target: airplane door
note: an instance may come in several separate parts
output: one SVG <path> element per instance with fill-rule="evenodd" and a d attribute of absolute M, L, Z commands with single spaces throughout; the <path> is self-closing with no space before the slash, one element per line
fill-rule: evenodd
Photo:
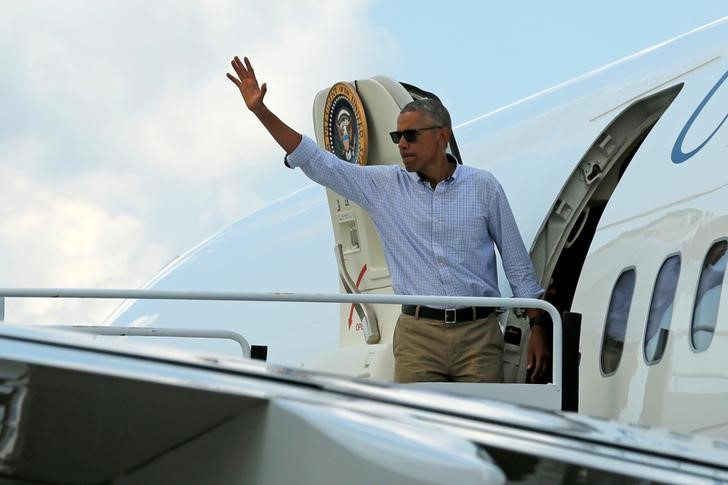
<path fill-rule="evenodd" d="M 565 183 L 562 190 L 538 233 L 531 251 L 534 268 L 542 286 L 547 289 L 546 298 L 562 312 L 570 309 L 580 272 L 602 213 L 628 164 L 652 128 L 664 113 L 680 91 L 683 85 L 678 85 L 651 95 L 634 103 L 622 111 L 599 136 L 587 151 Z"/>

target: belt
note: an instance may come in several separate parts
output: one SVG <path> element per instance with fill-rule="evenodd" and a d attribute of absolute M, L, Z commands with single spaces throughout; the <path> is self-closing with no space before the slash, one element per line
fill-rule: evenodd
<path fill-rule="evenodd" d="M 448 324 L 453 324 L 459 322 L 465 322 L 485 318 L 489 316 L 494 310 L 494 308 L 488 307 L 469 307 L 458 309 L 440 309 L 423 306 L 407 305 L 402 305 L 401 311 L 405 314 L 413 316 L 417 315 L 420 318 L 438 320 Z"/>

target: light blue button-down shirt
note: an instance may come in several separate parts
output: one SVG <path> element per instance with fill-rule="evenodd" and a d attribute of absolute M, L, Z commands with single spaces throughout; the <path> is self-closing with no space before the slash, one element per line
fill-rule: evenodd
<path fill-rule="evenodd" d="M 309 137 L 303 137 L 302 143 L 286 158 L 290 167 L 300 167 L 310 179 L 355 202 L 369 213 L 380 234 L 395 293 L 409 295 L 480 296 L 499 297 L 494 244 L 498 248 L 514 297 L 539 298 L 543 292 L 536 280 L 531 263 L 503 189 L 493 175 L 486 171 L 458 164 L 453 176 L 437 184 L 434 189 L 416 173 L 411 173 L 396 165 L 363 166 L 347 163 L 319 147 Z"/>

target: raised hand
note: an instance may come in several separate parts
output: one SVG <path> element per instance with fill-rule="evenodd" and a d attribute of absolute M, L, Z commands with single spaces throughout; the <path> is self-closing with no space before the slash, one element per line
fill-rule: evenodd
<path fill-rule="evenodd" d="M 259 87 L 255 72 L 248 58 L 244 57 L 245 66 L 237 56 L 235 56 L 231 63 L 238 77 L 236 77 L 227 72 L 227 76 L 238 88 L 248 109 L 256 114 L 260 114 L 265 108 L 263 100 L 267 90 L 265 82 Z"/>
<path fill-rule="evenodd" d="M 247 107 L 258 119 L 279 145 L 289 154 L 298 146 L 303 136 L 293 129 L 281 120 L 264 105 L 263 100 L 267 90 L 266 83 L 259 87 L 254 70 L 249 60 L 245 56 L 244 63 L 236 56 L 231 63 L 238 77 L 236 77 L 227 72 L 227 77 L 237 86 Z"/>

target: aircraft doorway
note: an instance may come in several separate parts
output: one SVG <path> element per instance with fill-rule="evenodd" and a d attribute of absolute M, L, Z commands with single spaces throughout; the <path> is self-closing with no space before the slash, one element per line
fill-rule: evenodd
<path fill-rule="evenodd" d="M 682 88 L 681 84 L 652 95 L 634 103 L 622 111 L 599 136 L 586 152 L 565 184 L 536 238 L 531 251 L 534 267 L 542 285 L 547 291 L 545 298 L 561 312 L 570 310 L 582 267 L 602 214 L 628 165 L 651 130 L 675 98 Z"/>

